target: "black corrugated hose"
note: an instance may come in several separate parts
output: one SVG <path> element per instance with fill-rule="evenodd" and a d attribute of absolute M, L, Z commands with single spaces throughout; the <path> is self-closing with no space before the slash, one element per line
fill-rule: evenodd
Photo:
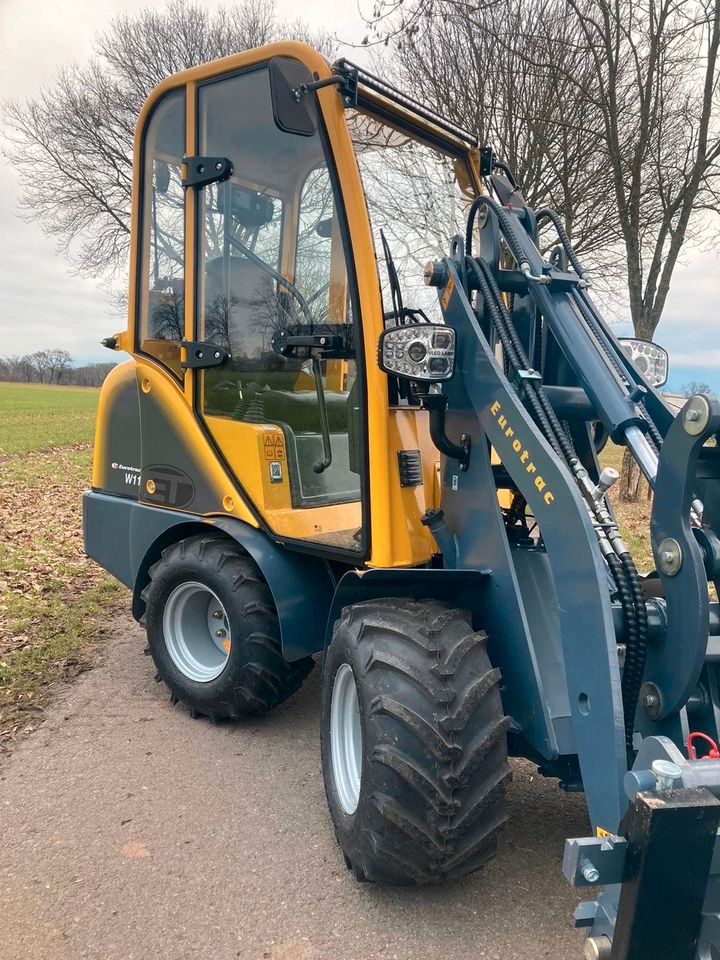
<path fill-rule="evenodd" d="M 607 563 L 617 587 L 626 625 L 626 654 L 622 683 L 627 748 L 630 753 L 633 747 L 634 720 L 645 663 L 647 636 L 647 612 L 638 573 L 629 551 L 607 557 Z M 479 289 L 487 306 L 509 363 L 514 372 L 528 368 L 527 357 L 489 265 L 482 259 L 476 260 L 468 255 L 466 265 L 477 281 Z M 525 394 L 537 422 L 556 454 L 568 461 L 578 459 L 571 440 L 563 429 L 545 392 L 537 382 L 527 381 Z M 480 204 L 475 202 L 469 218 L 466 242 L 472 244 L 472 223 L 474 212 Z M 488 204 L 493 209 L 498 206 L 491 200 Z"/>

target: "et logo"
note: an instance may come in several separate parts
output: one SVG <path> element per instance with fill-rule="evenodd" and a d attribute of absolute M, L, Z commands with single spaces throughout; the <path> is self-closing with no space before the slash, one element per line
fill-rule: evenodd
<path fill-rule="evenodd" d="M 178 508 L 184 508 L 191 504 L 195 496 L 195 488 L 192 480 L 184 471 L 172 466 L 159 464 L 147 467 L 143 472 L 142 497 L 145 501 Z"/>

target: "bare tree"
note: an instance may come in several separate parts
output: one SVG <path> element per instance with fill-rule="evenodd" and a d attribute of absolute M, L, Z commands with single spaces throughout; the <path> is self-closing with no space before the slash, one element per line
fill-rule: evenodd
<path fill-rule="evenodd" d="M 67 369 L 72 361 L 72 357 L 68 351 L 58 347 L 54 347 L 46 351 L 50 378 L 49 383 L 60 383 Z"/>
<path fill-rule="evenodd" d="M 65 350 L 53 349 L 39 351 L 32 356 L 21 357 L 14 355 L 0 358 L 0 380 L 15 382 L 44 382 L 58 384 L 62 381 L 68 385 L 99 387 L 107 375 L 116 365 L 112 362 L 97 362 L 73 367 L 70 355 Z"/>
<path fill-rule="evenodd" d="M 589 85 L 595 68 L 583 52 L 577 50 L 572 25 L 559 2 L 527 4 L 521 0 L 505 0 L 478 8 L 467 4 L 447 5 L 444 17 L 429 16 L 428 29 L 406 31 L 394 41 L 401 55 L 389 63 L 404 87 L 414 90 L 458 125 L 475 133 L 482 144 L 491 144 L 499 157 L 513 170 L 529 203 L 535 206 L 551 205 L 562 216 L 579 254 L 592 255 L 596 265 L 600 259 L 607 270 L 614 267 L 612 258 L 603 255 L 617 234 L 618 215 L 607 201 L 607 187 L 602 171 L 602 129 L 598 108 L 574 95 L 579 76 Z"/>
<path fill-rule="evenodd" d="M 714 391 L 712 389 L 706 382 L 692 380 L 683 384 L 679 391 L 681 395 L 688 397 L 698 394 L 714 395 Z"/>
<path fill-rule="evenodd" d="M 578 95 L 599 104 L 607 146 L 605 154 L 624 245 L 632 319 L 637 336 L 652 340 L 666 302 L 672 276 L 684 245 L 702 232 L 702 218 L 709 211 L 718 213 L 717 185 L 720 134 L 716 116 L 720 41 L 720 0 L 647 0 L 642 4 L 604 0 L 565 0 L 580 29 L 579 44 L 593 62 L 596 76 L 591 87 L 581 79 L 577 83 Z"/>
<path fill-rule="evenodd" d="M 399 54 L 387 62 L 404 84 L 491 145 L 514 168 L 530 203 L 554 205 L 568 224 L 575 247 L 600 277 L 625 275 L 633 324 L 637 335 L 651 340 L 666 302 L 672 276 L 683 248 L 707 236 L 707 214 L 718 210 L 717 182 L 720 145 L 717 117 L 720 0 L 539 0 L 531 5 L 518 0 L 500 0 L 480 6 L 459 0 L 421 0 L 401 5 L 379 0 L 371 19 L 376 38 L 383 34 Z"/>
<path fill-rule="evenodd" d="M 43 384 L 47 382 L 51 382 L 50 377 L 50 363 L 48 350 L 39 350 L 32 354 L 30 358 L 33 365 L 33 369 L 39 382 Z"/>
<path fill-rule="evenodd" d="M 171 73 L 280 38 L 305 40 L 330 57 L 335 45 L 327 33 L 313 33 L 301 19 L 284 25 L 276 18 L 274 0 L 241 0 L 233 6 L 212 12 L 198 2 L 171 1 L 164 9 L 150 9 L 117 18 L 95 43 L 95 56 L 85 66 L 70 66 L 60 71 L 53 86 L 27 101 L 5 103 L 5 117 L 10 133 L 5 154 L 20 172 L 22 192 L 19 201 L 20 214 L 37 221 L 47 234 L 54 236 L 77 270 L 89 276 L 110 276 L 125 269 L 129 245 L 133 134 L 137 115 L 153 87 Z"/>
<path fill-rule="evenodd" d="M 2 371 L 0 378 L 7 381 L 19 381 L 23 379 L 22 372 L 23 357 L 19 355 L 10 355 L 2 359 Z"/>
<path fill-rule="evenodd" d="M 33 357 L 29 355 L 24 355 L 19 358 L 17 369 L 17 379 L 21 382 L 32 382 L 37 376 L 37 369 Z"/>
<path fill-rule="evenodd" d="M 169 340 L 180 341 L 184 339 L 184 299 L 182 282 L 178 283 L 173 283 L 165 289 L 154 293 L 156 301 L 152 307 L 150 328 L 156 337 Z"/>

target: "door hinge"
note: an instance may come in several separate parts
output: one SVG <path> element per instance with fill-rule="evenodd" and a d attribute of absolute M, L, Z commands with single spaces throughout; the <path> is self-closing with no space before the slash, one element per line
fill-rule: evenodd
<path fill-rule="evenodd" d="M 233 172 L 233 165 L 231 160 L 225 157 L 197 156 L 183 156 L 183 162 L 186 166 L 187 175 L 182 181 L 182 187 L 201 187 L 212 183 L 219 182 L 229 179 Z"/>
<path fill-rule="evenodd" d="M 230 352 L 225 348 L 210 342 L 194 341 L 182 341 L 180 345 L 185 351 L 185 359 L 181 361 L 181 369 L 201 369 L 221 366 L 231 358 Z"/>

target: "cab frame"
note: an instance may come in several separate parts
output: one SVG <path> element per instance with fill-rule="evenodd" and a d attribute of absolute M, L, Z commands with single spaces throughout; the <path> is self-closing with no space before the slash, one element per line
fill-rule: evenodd
<path fill-rule="evenodd" d="M 338 74 L 316 51 L 299 42 L 283 42 L 244 52 L 179 73 L 163 82 L 152 92 L 139 116 L 135 138 L 128 327 L 118 338 L 118 347 L 134 355 L 140 392 L 157 388 L 196 454 L 218 495 L 217 514 L 237 517 L 288 546 L 359 566 L 380 567 L 417 566 L 428 562 L 436 548 L 420 518 L 428 507 L 438 506 L 439 488 L 436 473 L 439 455 L 430 442 L 426 413 L 418 408 L 391 406 L 388 396 L 388 380 L 375 361 L 378 339 L 385 326 L 374 244 L 363 186 L 338 85 L 331 80 Z M 317 81 L 329 81 L 314 91 L 331 173 L 336 179 L 341 226 L 344 230 L 349 285 L 355 296 L 361 343 L 358 358 L 364 396 L 361 417 L 361 434 L 364 448 L 363 521 L 366 531 L 362 555 L 279 535 L 268 526 L 249 493 L 243 490 L 197 412 L 198 372 L 187 369 L 181 381 L 154 358 L 139 351 L 138 319 L 142 279 L 143 189 L 145 131 L 154 109 L 170 91 L 185 90 L 185 155 L 192 156 L 198 152 L 197 129 L 198 91 L 202 84 L 268 62 L 277 57 L 298 60 Z M 475 139 L 386 84 L 361 72 L 357 90 L 358 108 L 465 162 L 474 191 L 481 192 L 480 156 Z M 188 343 L 196 339 L 197 244 L 197 190 L 185 189 L 184 335 Z M 424 473 L 423 487 L 402 487 L 398 478 L 398 453 L 410 444 L 421 448 Z M 152 503 L 141 486 L 140 502 Z"/>

